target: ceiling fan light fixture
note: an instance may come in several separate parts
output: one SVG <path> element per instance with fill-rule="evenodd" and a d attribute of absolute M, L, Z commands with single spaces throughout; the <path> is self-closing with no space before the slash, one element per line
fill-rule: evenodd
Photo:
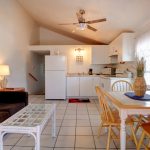
<path fill-rule="evenodd" d="M 85 30 L 87 28 L 87 24 L 85 23 L 79 23 L 79 25 L 77 27 L 78 30 Z"/>

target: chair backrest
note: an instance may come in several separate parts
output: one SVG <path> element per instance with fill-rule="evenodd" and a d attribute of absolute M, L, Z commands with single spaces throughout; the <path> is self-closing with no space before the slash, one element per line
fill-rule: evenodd
<path fill-rule="evenodd" d="M 131 84 L 131 83 L 128 82 L 124 80 L 119 80 L 115 82 L 114 82 L 112 86 L 112 91 L 118 91 L 122 92 L 131 91 L 133 90 L 133 88 Z"/>
<path fill-rule="evenodd" d="M 101 110 L 101 118 L 103 122 L 114 122 L 115 119 L 114 118 L 111 108 L 108 103 L 107 101 L 107 97 L 104 90 L 98 86 L 95 87 L 96 91 L 98 97 Z"/>

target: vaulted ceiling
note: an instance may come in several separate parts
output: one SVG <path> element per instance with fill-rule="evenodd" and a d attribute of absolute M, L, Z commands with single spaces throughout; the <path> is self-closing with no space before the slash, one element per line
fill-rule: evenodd
<path fill-rule="evenodd" d="M 103 43 L 107 44 L 113 40 L 117 36 L 122 32 L 126 31 L 131 32 L 136 32 L 149 23 L 150 23 L 150 13 L 149 9 L 150 5 L 150 0 L 17 0 L 26 10 L 33 18 L 38 24 L 49 29 L 53 31 L 67 36 L 89 44 Z M 86 12 L 85 16 L 86 20 L 91 20 L 103 18 L 107 18 L 106 22 L 97 23 L 90 25 L 95 28 L 99 30 L 95 32 L 88 29 L 83 31 L 77 30 L 75 25 L 57 25 L 63 23 L 67 23 L 78 22 L 77 19 L 76 12 L 83 8 Z"/>

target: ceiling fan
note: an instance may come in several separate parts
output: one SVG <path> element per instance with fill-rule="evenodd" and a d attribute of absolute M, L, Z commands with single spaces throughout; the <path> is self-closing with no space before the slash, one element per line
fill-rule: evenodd
<path fill-rule="evenodd" d="M 85 10 L 81 9 L 80 8 L 79 12 L 76 13 L 78 20 L 78 22 L 74 23 L 70 23 L 58 24 L 61 25 L 77 25 L 77 29 L 82 30 L 89 29 L 93 31 L 97 31 L 98 30 L 93 27 L 89 25 L 92 24 L 106 21 L 106 18 L 99 19 L 95 20 L 87 21 L 86 20 L 83 16 L 85 14 Z"/>

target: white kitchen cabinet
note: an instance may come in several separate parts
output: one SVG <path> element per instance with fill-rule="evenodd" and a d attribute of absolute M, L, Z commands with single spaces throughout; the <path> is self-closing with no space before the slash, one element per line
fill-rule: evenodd
<path fill-rule="evenodd" d="M 80 96 L 92 96 L 93 92 L 93 77 L 80 77 Z"/>
<path fill-rule="evenodd" d="M 134 61 L 135 57 L 135 37 L 134 33 L 122 33 L 122 34 L 115 39 L 115 40 L 110 43 L 109 48 L 109 56 L 112 61 L 112 63 L 116 61 L 117 64 L 117 62 L 130 61 Z"/>
<path fill-rule="evenodd" d="M 111 87 L 110 82 L 110 78 L 102 77 L 100 77 L 100 86 L 106 90 L 106 91 L 110 91 L 110 85 Z"/>
<path fill-rule="evenodd" d="M 92 96 L 97 96 L 95 89 L 95 86 L 100 86 L 100 77 L 93 77 L 93 83 L 92 87 L 93 85 L 92 89 L 93 87 Z"/>
<path fill-rule="evenodd" d="M 79 96 L 79 77 L 67 77 L 67 94 L 68 98 L 70 96 Z"/>
<path fill-rule="evenodd" d="M 97 96 L 95 90 L 95 86 L 98 86 L 96 85 L 100 86 L 100 77 L 96 76 L 92 77 L 94 76 L 85 76 L 75 77 L 71 76 L 73 77 L 67 77 L 67 97 L 88 97 Z"/>
<path fill-rule="evenodd" d="M 109 46 L 107 45 L 93 45 L 92 48 L 92 64 L 109 64 L 110 60 L 109 62 L 109 54 L 108 56 L 109 52 Z"/>

